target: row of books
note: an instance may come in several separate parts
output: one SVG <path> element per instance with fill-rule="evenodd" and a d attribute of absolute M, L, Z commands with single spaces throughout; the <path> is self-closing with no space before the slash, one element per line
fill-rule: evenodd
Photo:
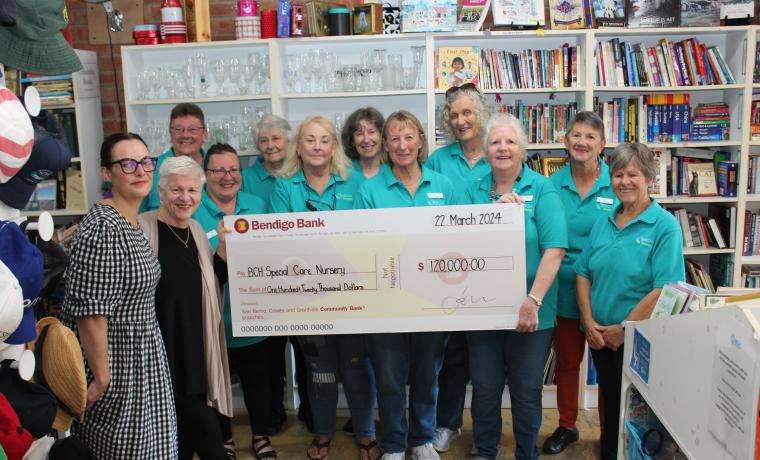
<path fill-rule="evenodd" d="M 76 125 L 76 118 L 75 109 L 71 108 L 67 108 L 65 109 L 51 110 L 52 115 L 57 119 L 62 129 L 63 141 L 65 142 L 71 153 L 72 157 L 78 157 L 79 155 L 77 130 Z"/>
<path fill-rule="evenodd" d="M 551 105 L 547 104 L 526 105 L 520 100 L 516 100 L 513 105 L 501 105 L 498 110 L 503 113 L 510 113 L 519 119 L 528 138 L 528 142 L 532 144 L 547 143 L 556 143 L 563 142 L 568 123 L 579 112 L 577 103 Z"/>
<path fill-rule="evenodd" d="M 550 176 L 563 167 L 564 167 L 568 160 L 567 155 L 560 155 L 556 153 L 539 153 L 526 158 L 526 163 L 533 171 L 538 172 L 546 177 Z"/>
<path fill-rule="evenodd" d="M 608 87 L 627 86 L 637 87 L 652 86 L 693 86 L 730 84 L 737 83 L 730 68 L 725 61 L 719 49 L 715 46 L 708 47 L 694 38 L 670 43 L 667 38 L 660 39 L 656 46 L 648 47 L 640 43 L 632 44 L 615 38 L 608 41 L 599 42 L 595 51 L 596 63 L 596 85 Z"/>
<path fill-rule="evenodd" d="M 731 215 L 727 216 L 725 214 L 730 208 L 715 209 L 712 214 L 707 216 L 694 212 L 690 212 L 683 208 L 673 208 L 667 210 L 676 217 L 681 227 L 685 248 L 715 248 L 724 249 L 730 246 L 732 242 L 729 238 L 731 231 Z"/>
<path fill-rule="evenodd" d="M 680 282 L 675 283 L 670 283 L 663 286 L 654 308 L 650 316 L 652 318 L 657 318 L 686 313 L 690 311 L 694 311 L 699 308 L 699 296 L 707 293 L 705 288 L 697 285 Z M 697 279 L 706 282 L 706 280 L 696 274 Z M 686 260 L 688 265 L 689 259 Z M 703 267 L 697 266 L 701 269 Z"/>
<path fill-rule="evenodd" d="M 659 170 L 657 182 L 660 194 L 654 196 L 662 196 L 662 190 L 666 191 L 668 195 L 675 196 L 683 195 L 695 197 L 718 196 L 733 197 L 737 196 L 738 172 L 738 162 L 730 161 L 731 153 L 724 151 L 712 151 L 708 149 L 690 148 L 679 148 L 672 153 L 665 149 L 655 149 L 654 153 L 659 162 Z M 664 172 L 665 178 L 661 177 Z"/>
<path fill-rule="evenodd" d="M 730 136 L 730 116 L 727 103 L 721 102 L 699 104 L 693 110 L 689 104 L 690 94 L 674 94 L 643 95 L 629 98 L 615 98 L 601 103 L 597 97 L 594 101 L 594 111 L 603 119 L 605 126 L 605 135 L 609 142 L 632 142 L 638 140 L 642 142 L 667 142 L 728 140 Z"/>
<path fill-rule="evenodd" d="M 751 129 L 750 131 L 751 135 L 751 140 L 760 140 L 760 95 L 753 95 L 753 99 L 751 103 L 751 119 L 750 117 Z"/>
<path fill-rule="evenodd" d="M 760 213 L 750 211 L 746 209 L 745 213 L 742 254 L 745 256 L 751 256 L 760 255 Z"/>
<path fill-rule="evenodd" d="M 71 75 L 44 76 L 35 74 L 28 73 L 21 77 L 21 82 L 23 86 L 34 86 L 38 91 L 40 95 L 40 99 L 43 107 L 70 104 L 74 103 L 73 85 Z"/>
<path fill-rule="evenodd" d="M 760 155 L 753 155 L 749 157 L 748 168 L 748 172 L 747 193 L 754 194 L 760 193 Z"/>
<path fill-rule="evenodd" d="M 741 279 L 741 285 L 747 288 L 760 288 L 760 266 L 753 265 L 751 266 L 742 266 Z"/>
<path fill-rule="evenodd" d="M 545 366 L 543 384 L 546 385 L 556 385 L 556 376 L 557 354 L 554 341 L 550 348 L 548 357 Z M 597 374 L 590 352 L 588 350 L 587 359 L 588 368 L 586 385 L 596 385 L 598 381 Z"/>
<path fill-rule="evenodd" d="M 27 211 L 55 210 L 59 209 L 80 210 L 85 209 L 83 189 L 83 180 L 81 171 L 73 166 L 64 171 L 59 171 L 54 179 L 50 179 L 43 181 L 38 184 L 24 210 Z"/>

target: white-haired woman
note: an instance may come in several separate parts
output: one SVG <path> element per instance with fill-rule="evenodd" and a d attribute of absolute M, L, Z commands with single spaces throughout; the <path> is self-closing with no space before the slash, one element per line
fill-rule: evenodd
<path fill-rule="evenodd" d="M 331 440 L 335 431 L 338 381 L 340 376 L 348 402 L 362 460 L 373 460 L 379 458 L 380 450 L 376 443 L 373 410 L 375 391 L 369 361 L 365 353 L 364 336 L 352 334 L 342 335 L 300 336 L 301 348 L 309 370 L 309 377 L 307 386 L 314 424 L 315 437 L 307 451 L 307 458 L 320 460 L 328 457 Z M 276 213 L 345 210 L 353 208 L 354 196 L 363 177 L 351 167 L 350 161 L 345 155 L 333 125 L 323 116 L 311 116 L 301 123 L 295 137 L 291 143 L 279 177 L 270 198 L 269 211 Z"/>
<path fill-rule="evenodd" d="M 470 180 L 481 177 L 490 171 L 490 166 L 486 158 L 483 143 L 483 130 L 492 113 L 492 109 L 485 97 L 472 82 L 459 86 L 453 86 L 446 91 L 440 122 L 446 136 L 451 143 L 434 151 L 426 163 L 427 167 L 448 177 L 459 192 L 463 194 Z M 466 385 L 469 380 L 468 366 L 468 352 L 465 332 L 452 332 L 447 343 L 444 361 L 439 378 L 439 387 L 434 447 L 440 452 L 448 451 L 453 440 L 461 434 L 462 418 L 465 403 Z"/>
<path fill-rule="evenodd" d="M 266 203 L 274 185 L 277 173 L 282 166 L 286 156 L 291 127 L 288 121 L 276 115 L 268 115 L 256 124 L 255 133 L 259 155 L 254 164 L 244 169 L 242 173 L 242 190 L 259 197 Z"/>
<path fill-rule="evenodd" d="M 160 167 L 158 185 L 160 204 L 159 210 L 144 213 L 138 216 L 139 223 L 160 263 L 162 274 L 156 290 L 156 314 L 165 345 L 173 384 L 178 430 L 179 458 L 191 460 L 196 453 L 201 459 L 226 460 L 224 441 L 217 413 L 229 417 L 233 415 L 225 333 L 221 313 L 221 298 L 214 270 L 214 255 L 202 227 L 191 218 L 198 206 L 205 177 L 201 168 L 194 160 L 186 156 L 166 158 Z M 217 252 L 221 258 L 226 258 L 223 244 Z"/>
<path fill-rule="evenodd" d="M 566 222 L 557 216 L 563 216 L 562 201 L 549 179 L 525 166 L 527 140 L 519 121 L 513 116 L 500 114 L 491 118 L 484 131 L 486 154 L 493 170 L 470 184 L 466 193 L 468 203 L 479 204 L 496 202 L 523 203 L 525 224 L 526 280 L 527 293 L 519 309 L 518 323 L 515 330 L 499 331 L 476 331 L 467 333 L 471 376 L 473 383 L 472 417 L 477 458 L 492 459 L 496 457 L 501 433 L 501 396 L 507 378 L 512 410 L 513 431 L 516 441 L 515 457 L 528 459 L 539 458 L 536 442 L 541 423 L 542 411 L 541 400 L 544 369 L 555 323 L 558 285 L 556 276 L 568 244 Z"/>

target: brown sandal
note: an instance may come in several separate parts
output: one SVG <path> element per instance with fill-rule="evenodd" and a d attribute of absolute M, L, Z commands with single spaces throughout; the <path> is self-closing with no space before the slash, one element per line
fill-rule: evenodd
<path fill-rule="evenodd" d="M 327 460 L 329 453 L 323 456 L 319 456 L 319 451 L 326 448 L 329 449 L 331 444 L 331 439 L 321 443 L 315 438 L 314 438 L 306 452 L 307 458 L 309 460 Z M 309 454 L 309 448 L 313 447 L 317 449 L 317 455 L 318 456 L 314 457 Z"/>
<path fill-rule="evenodd" d="M 362 452 L 366 452 L 367 456 L 370 460 L 377 460 L 381 458 L 383 454 L 381 448 L 380 450 L 376 440 L 372 440 L 366 444 L 358 443 L 357 444 L 360 450 L 360 456 Z M 374 457 L 372 455 L 372 450 L 378 446 L 378 456 Z"/>

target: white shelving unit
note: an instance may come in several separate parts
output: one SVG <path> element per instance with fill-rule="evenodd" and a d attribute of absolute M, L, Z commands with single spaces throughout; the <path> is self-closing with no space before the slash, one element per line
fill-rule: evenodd
<path fill-rule="evenodd" d="M 102 182 L 99 175 L 100 155 L 100 149 L 103 139 L 103 129 L 101 109 L 99 74 L 98 68 L 97 52 L 83 50 L 75 50 L 83 65 L 83 69 L 72 74 L 72 78 L 74 97 L 74 103 L 70 104 L 46 106 L 42 108 L 53 111 L 64 109 L 74 109 L 75 115 L 78 155 L 72 158 L 71 166 L 77 166 L 81 170 L 83 201 L 84 207 L 80 209 L 59 209 L 48 212 L 55 217 L 75 217 L 85 214 L 93 204 L 102 197 L 101 188 Z M 28 216 L 38 216 L 42 211 L 25 211 L 21 214 Z"/>
<path fill-rule="evenodd" d="M 730 150 L 739 164 L 738 196 L 734 198 L 718 197 L 697 198 L 678 196 L 659 200 L 663 205 L 701 209 L 712 203 L 737 207 L 736 249 L 688 249 L 686 255 L 706 261 L 712 256 L 734 255 L 733 285 L 740 283 L 741 265 L 751 259 L 743 258 L 741 245 L 744 213 L 747 203 L 760 202 L 760 195 L 746 195 L 748 155 L 750 146 L 760 147 L 760 141 L 749 142 L 749 117 L 753 87 L 760 90 L 760 85 L 751 83 L 758 26 L 739 26 L 714 28 L 607 29 L 442 33 L 330 37 L 194 43 L 178 45 L 122 46 L 122 58 L 128 129 L 135 132 L 148 122 L 157 120 L 167 124 L 170 107 L 179 102 L 193 102 L 199 104 L 210 118 L 239 114 L 242 104 L 265 105 L 267 110 L 296 124 L 311 114 L 321 114 L 330 119 L 337 113 L 347 114 L 359 107 L 374 106 L 386 115 L 402 107 L 415 114 L 426 127 L 431 153 L 435 148 L 436 106 L 442 104 L 445 92 L 435 87 L 435 51 L 442 46 L 472 46 L 509 50 L 558 48 L 565 44 L 578 47 L 577 86 L 569 88 L 551 88 L 485 91 L 500 97 L 507 103 L 519 99 L 531 104 L 539 102 L 567 103 L 576 102 L 581 110 L 592 110 L 595 97 L 602 101 L 633 94 L 672 92 L 691 94 L 692 103 L 726 101 L 731 109 L 731 136 L 725 141 L 664 143 L 649 143 L 656 148 L 712 147 Z M 738 83 L 729 85 L 667 87 L 601 87 L 594 84 L 596 67 L 594 52 L 597 42 L 615 38 L 652 45 L 665 36 L 671 41 L 695 37 L 709 46 L 718 46 Z M 423 88 L 395 91 L 308 93 L 289 93 L 284 86 L 285 56 L 316 49 L 328 50 L 340 56 L 345 64 L 358 62 L 361 53 L 379 48 L 403 55 L 404 65 L 410 65 L 412 45 L 426 47 L 426 55 L 421 78 Z M 135 74 L 150 67 L 181 65 L 187 57 L 199 52 L 205 52 L 210 59 L 237 57 L 243 60 L 249 51 L 265 51 L 269 57 L 271 92 L 265 95 L 173 100 L 141 100 L 136 97 Z M 596 386 L 586 387 L 586 375 L 584 371 L 581 390 L 582 407 L 593 407 L 596 402 Z M 530 152 L 563 149 L 563 143 L 528 145 Z M 544 399 L 545 407 L 556 407 L 555 390 L 548 386 Z"/>
<path fill-rule="evenodd" d="M 618 459 L 626 458 L 626 422 L 628 418 L 627 396 L 633 387 L 638 391 L 687 457 L 691 459 L 732 460 L 751 460 L 759 454 L 754 453 L 760 384 L 760 306 L 750 307 L 728 306 L 681 315 L 626 324 L 621 406 Z M 739 415 L 734 423 L 745 435 L 736 435 L 737 431 L 728 429 L 728 442 L 723 442 L 713 433 L 722 433 L 723 417 L 717 406 L 738 403 Z M 635 330 L 649 342 L 648 360 L 639 360 L 640 368 L 647 368 L 648 372 L 635 372 L 631 364 L 635 352 L 634 339 Z M 731 360 L 740 374 L 746 371 L 745 378 L 733 381 L 719 364 L 722 357 L 724 362 Z M 725 389 L 727 384 L 733 389 L 732 394 L 721 400 L 716 395 Z M 642 378 L 641 374 L 647 375 L 647 382 Z"/>

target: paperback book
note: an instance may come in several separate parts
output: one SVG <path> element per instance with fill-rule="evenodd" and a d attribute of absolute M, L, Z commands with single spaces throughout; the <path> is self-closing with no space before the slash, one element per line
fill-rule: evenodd
<path fill-rule="evenodd" d="M 542 0 L 492 0 L 492 10 L 494 25 L 499 26 L 545 26 L 544 4 Z"/>
<path fill-rule="evenodd" d="M 456 30 L 457 18 L 457 0 L 403 0 L 401 7 L 401 23 L 403 32 L 422 32 L 445 31 L 452 31 Z"/>
<path fill-rule="evenodd" d="M 550 20 L 552 29 L 581 29 L 586 27 L 583 3 L 582 0 L 550 0 L 549 5 Z"/>
<path fill-rule="evenodd" d="M 440 47 L 438 51 L 437 67 L 438 71 L 438 88 L 445 90 L 453 86 L 460 86 L 466 83 L 472 83 L 477 86 L 479 82 L 479 65 L 480 49 L 476 47 Z"/>
<path fill-rule="evenodd" d="M 480 30 L 489 5 L 489 0 L 463 0 L 458 20 L 457 27 L 457 31 L 476 31 Z"/>
<path fill-rule="evenodd" d="M 720 18 L 727 21 L 736 20 L 746 20 L 748 24 L 754 16 L 754 0 L 721 0 L 720 7 Z"/>
<path fill-rule="evenodd" d="M 598 27 L 625 27 L 626 23 L 625 5 L 624 0 L 593 0 L 593 11 L 595 20 Z"/>
<path fill-rule="evenodd" d="M 680 25 L 683 27 L 711 27 L 720 25 L 720 0 L 681 0 L 680 13 Z"/>
<path fill-rule="evenodd" d="M 714 163 L 688 162 L 686 166 L 688 185 L 688 190 L 689 196 L 714 196 L 718 195 L 717 183 Z"/>
<path fill-rule="evenodd" d="M 627 6 L 626 10 L 628 15 L 627 22 L 629 28 L 673 27 L 678 25 L 678 15 L 679 11 L 678 0 L 627 0 Z"/>

